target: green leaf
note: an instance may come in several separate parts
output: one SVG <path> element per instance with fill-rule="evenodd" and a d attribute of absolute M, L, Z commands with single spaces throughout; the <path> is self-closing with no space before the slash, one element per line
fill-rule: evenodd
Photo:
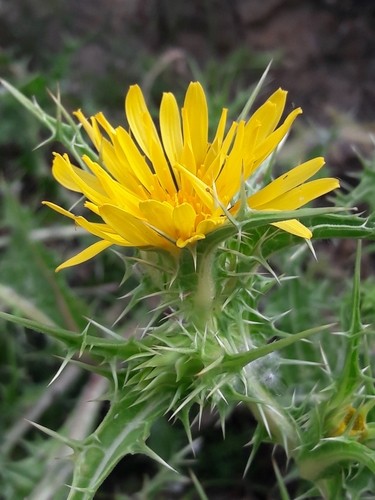
<path fill-rule="evenodd" d="M 337 466 L 342 466 L 348 462 L 361 464 L 365 466 L 375 475 L 375 452 L 364 445 L 360 443 L 343 437 L 338 438 L 331 438 L 321 441 L 317 446 L 312 449 L 304 450 L 297 459 L 299 470 L 301 477 L 313 481 L 333 475 L 341 474 Z"/>
<path fill-rule="evenodd" d="M 84 440 L 81 451 L 76 454 L 73 480 L 68 500 L 92 500 L 104 480 L 122 458 L 127 454 L 142 453 L 145 449 L 145 442 L 150 432 L 150 428 L 157 418 L 163 415 L 168 406 L 169 396 L 160 394 L 148 399 L 141 404 L 134 404 L 138 394 L 125 394 L 116 401 L 112 405 L 106 416 L 96 431 Z"/>
<path fill-rule="evenodd" d="M 247 233 L 251 234 L 255 230 L 263 226 L 268 229 L 270 223 L 293 219 L 303 219 L 326 215 L 330 213 L 341 212 L 345 211 L 345 208 L 335 207 L 327 207 L 323 208 L 305 208 L 289 211 L 265 211 L 247 210 L 244 219 L 239 221 L 233 220 L 233 223 L 226 224 L 208 234 L 205 239 L 198 242 L 198 248 L 204 248 L 211 247 L 213 248 L 223 241 L 239 233 Z M 294 239 L 292 244 L 302 239 L 293 236 Z"/>
<path fill-rule="evenodd" d="M 299 332 L 265 345 L 237 354 L 226 354 L 220 368 L 227 370 L 233 369 L 238 370 L 255 360 L 259 358 L 282 349 L 300 340 L 305 339 L 317 333 L 321 333 L 323 331 L 335 325 L 333 324 L 327 324 Z"/>
<path fill-rule="evenodd" d="M 329 403 L 329 407 L 333 409 L 340 408 L 344 405 L 349 403 L 362 380 L 361 368 L 360 364 L 359 353 L 360 342 L 363 336 L 363 327 L 360 318 L 360 292 L 361 278 L 360 274 L 361 262 L 361 242 L 358 242 L 354 275 L 353 282 L 353 287 L 351 305 L 351 318 L 350 327 L 346 337 L 347 341 L 345 363 L 340 376 L 337 382 L 333 396 Z"/>
<path fill-rule="evenodd" d="M 84 344 L 86 348 L 93 356 L 99 356 L 104 358 L 111 357 L 126 359 L 143 351 L 146 342 L 142 343 L 133 339 L 125 340 L 122 342 L 114 342 L 113 339 L 102 338 L 90 335 L 80 334 L 54 326 L 42 324 L 36 321 L 19 317 L 6 313 L 0 311 L 0 318 L 20 325 L 33 330 L 40 332 L 60 341 L 66 346 L 74 350 L 78 353 Z"/>
<path fill-rule="evenodd" d="M 313 240 L 339 238 L 345 238 L 366 239 L 375 240 L 375 224 L 367 219 L 355 214 L 330 214 L 318 215 L 303 219 L 303 223 L 310 228 L 313 234 Z M 301 238 L 280 230 L 272 229 L 267 229 L 274 232 L 270 237 L 266 238 L 261 247 L 262 256 L 266 258 L 275 253 L 301 243 Z M 259 231 L 257 238 L 259 242 L 264 233 L 264 229 Z"/>

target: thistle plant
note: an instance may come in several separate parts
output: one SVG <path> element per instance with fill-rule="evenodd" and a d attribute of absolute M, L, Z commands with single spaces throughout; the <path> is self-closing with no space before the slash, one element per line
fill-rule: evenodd
<path fill-rule="evenodd" d="M 274 178 L 272 172 L 279 149 L 302 109 L 294 109 L 283 119 L 288 94 L 279 88 L 251 116 L 248 111 L 261 85 L 257 86 L 239 119 L 228 123 L 228 110 L 223 109 L 213 135 L 209 134 L 210 119 L 205 92 L 199 82 L 189 83 L 181 109 L 172 93 L 162 95 L 158 124 L 152 119 L 140 87 L 131 85 L 125 99 L 126 126 L 113 127 L 101 112 L 87 119 L 81 110 L 75 113 L 79 125 L 67 113 L 57 98 L 58 118 L 51 117 L 6 82 L 4 86 L 50 129 L 53 139 L 62 142 L 72 155 L 55 153 L 52 169 L 53 177 L 65 188 L 79 194 L 84 209 L 63 207 L 46 200 L 44 204 L 68 218 L 99 240 L 59 266 L 56 271 L 83 263 L 112 246 L 123 259 L 127 270 L 125 278 L 135 270 L 140 283 L 130 294 L 122 319 L 151 295 L 157 303 L 142 326 L 131 337 L 93 322 L 80 333 L 2 313 L 2 317 L 60 340 L 68 350 L 64 366 L 75 356 L 80 367 L 108 379 L 109 410 L 95 431 L 81 442 L 34 424 L 71 448 L 74 470 L 67 495 L 70 500 L 91 500 L 119 461 L 127 454 L 142 453 L 171 467 L 146 444 L 152 425 L 162 415 L 181 420 L 193 449 L 192 422 L 209 408 L 220 422 L 224 433 L 227 415 L 238 403 L 246 406 L 258 422 L 248 466 L 256 459 L 256 451 L 263 440 L 283 448 L 302 478 L 311 482 L 311 494 L 319 494 L 328 499 L 343 498 L 351 477 L 362 477 L 367 489 L 375 487 L 371 478 L 375 471 L 372 373 L 366 347 L 368 329 L 360 321 L 360 244 L 357 252 L 348 329 L 337 323 L 321 324 L 293 333 L 280 328 L 280 318 L 264 314 L 264 302 L 274 286 L 283 287 L 283 278 L 273 271 L 269 258 L 296 246 L 313 249 L 311 240 L 335 237 L 374 238 L 373 224 L 344 207 L 305 208 L 308 203 L 340 187 L 338 179 L 327 177 L 310 180 L 325 165 L 322 157 L 311 158 Z M 287 401 L 263 375 L 267 366 L 279 363 L 286 349 L 308 341 L 313 344 L 316 335 L 340 338 L 346 354 L 339 379 L 324 354 L 316 373 L 325 368 L 325 377 L 317 376 L 313 392 L 300 399 L 292 397 Z M 288 498 L 279 472 L 276 468 L 284 498 Z M 296 378 L 293 393 L 297 392 L 301 381 Z M 308 358 L 297 361 L 308 366 Z"/>

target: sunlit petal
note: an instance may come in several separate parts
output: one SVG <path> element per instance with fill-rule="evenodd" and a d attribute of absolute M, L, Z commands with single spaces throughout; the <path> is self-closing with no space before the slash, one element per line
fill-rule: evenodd
<path fill-rule="evenodd" d="M 132 133 L 141 148 L 148 157 L 150 157 L 150 148 L 152 143 L 160 143 L 157 131 L 147 107 L 141 90 L 138 85 L 132 85 L 127 93 L 125 101 L 125 107 L 127 119 Z"/>
<path fill-rule="evenodd" d="M 337 179 L 331 178 L 324 178 L 311 181 L 289 191 L 265 204 L 259 205 L 255 208 L 258 210 L 294 210 L 303 206 L 313 200 L 339 187 L 339 183 Z"/>
<path fill-rule="evenodd" d="M 249 204 L 252 208 L 256 208 L 269 202 L 303 183 L 304 182 L 320 170 L 324 164 L 324 159 L 321 157 L 317 157 L 302 164 L 287 172 L 276 179 L 249 198 Z"/>
<path fill-rule="evenodd" d="M 277 147 L 290 129 L 294 121 L 297 117 L 303 111 L 299 108 L 297 108 L 288 115 L 283 124 L 279 127 L 273 132 L 262 142 L 254 149 L 254 154 L 256 159 L 254 163 L 254 168 L 260 165 Z"/>
<path fill-rule="evenodd" d="M 171 238 L 176 239 L 176 234 L 174 229 L 173 218 L 173 208 L 170 204 L 165 202 L 161 202 L 157 200 L 147 200 L 140 203 L 139 208 L 143 218 L 148 221 L 150 225 L 156 227 L 163 233 L 168 234 Z"/>
<path fill-rule="evenodd" d="M 289 233 L 302 238 L 310 239 L 312 236 L 312 232 L 306 227 L 296 219 L 292 219 L 288 220 L 274 223 L 272 225 Z"/>
<path fill-rule="evenodd" d="M 120 162 L 124 170 L 124 178 L 135 177 L 149 192 L 154 182 L 152 173 L 143 156 L 127 131 L 121 127 L 116 130 L 116 134 L 114 138 L 114 144 L 117 151 L 121 151 L 117 154 L 120 158 L 124 157 L 126 158 L 125 162 Z"/>
<path fill-rule="evenodd" d="M 71 219 L 75 220 L 76 216 L 70 212 L 59 206 L 51 202 L 45 201 L 43 201 L 42 204 L 47 206 L 57 212 Z"/>
<path fill-rule="evenodd" d="M 192 234 L 194 234 L 195 229 L 196 213 L 192 206 L 188 203 L 183 203 L 173 209 L 173 222 L 178 232 L 180 239 L 184 240 L 188 240 Z"/>
<path fill-rule="evenodd" d="M 71 164 L 67 154 L 61 155 L 57 153 L 54 153 L 54 159 L 52 167 L 52 172 L 56 180 L 67 189 L 82 193 L 82 183 L 77 181 L 77 177 L 85 184 L 91 186 L 96 191 L 104 193 L 99 182 L 98 181 L 95 176 Z"/>
<path fill-rule="evenodd" d="M 178 161 L 179 163 L 183 147 L 183 139 L 181 125 L 181 119 L 177 103 L 175 97 L 170 93 L 165 93 L 163 96 L 160 108 L 160 127 L 163 144 L 168 158 L 172 166 Z"/>
<path fill-rule="evenodd" d="M 189 130 L 191 144 L 198 168 L 203 163 L 208 147 L 208 112 L 207 103 L 204 91 L 200 83 L 196 82 L 191 82 L 185 96 L 183 120 L 184 132 L 187 127 Z"/>
<path fill-rule="evenodd" d="M 106 249 L 113 244 L 107 241 L 101 240 L 88 247 L 73 257 L 69 259 L 60 265 L 56 268 L 56 272 L 66 268 L 80 264 L 89 260 L 97 255 L 101 252 Z"/>
<path fill-rule="evenodd" d="M 287 92 L 281 89 L 278 89 L 271 95 L 265 103 L 256 110 L 247 123 L 247 128 L 251 130 L 258 129 L 258 137 L 260 141 L 265 139 L 270 133 L 274 131 L 280 120 L 284 110 L 287 94 Z"/>
<path fill-rule="evenodd" d="M 140 219 L 135 217 L 123 210 L 115 206 L 109 205 L 103 205 L 100 209 L 100 214 L 104 221 L 118 234 L 125 240 L 129 242 L 129 246 L 144 247 L 150 246 L 163 248 L 168 245 L 167 241 L 152 229 Z"/>

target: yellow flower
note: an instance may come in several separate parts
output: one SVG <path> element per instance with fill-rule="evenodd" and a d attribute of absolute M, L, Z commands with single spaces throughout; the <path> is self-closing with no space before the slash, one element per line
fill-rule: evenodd
<path fill-rule="evenodd" d="M 86 154 L 82 158 L 88 170 L 74 166 L 67 155 L 54 154 L 53 176 L 66 188 L 84 195 L 86 208 L 94 213 L 99 222 L 93 222 L 72 213 L 50 202 L 43 203 L 73 220 L 100 240 L 59 266 L 60 269 L 84 262 L 111 245 L 118 245 L 145 248 L 161 248 L 173 253 L 204 238 L 207 234 L 228 221 L 226 214 L 236 215 L 240 205 L 238 197 L 241 186 L 276 148 L 289 130 L 296 117 L 302 112 L 300 108 L 294 110 L 279 124 L 285 106 L 286 92 L 279 89 L 246 121 L 233 122 L 227 130 L 227 110 L 223 108 L 213 140 L 208 139 L 208 109 L 204 90 L 198 82 L 189 84 L 181 112 L 172 93 L 164 93 L 160 107 L 159 132 L 150 115 L 141 90 L 137 85 L 131 86 L 125 98 L 125 109 L 129 130 L 119 126 L 114 129 L 101 112 L 88 120 L 80 110 L 75 113 L 99 153 L 99 162 L 92 161 Z M 255 210 L 294 210 L 339 186 L 337 179 L 326 178 L 304 183 L 324 165 L 323 158 L 315 158 L 291 170 L 248 198 L 249 208 Z M 304 238 L 311 238 L 311 231 L 296 220 L 274 223 L 278 228 Z"/>
<path fill-rule="evenodd" d="M 337 426 L 329 435 L 333 437 L 347 434 L 351 437 L 357 437 L 361 439 L 366 437 L 367 433 L 366 415 L 367 415 L 366 409 L 362 409 L 362 411 L 356 409 L 352 406 L 349 406 L 346 410 L 345 414 Z"/>

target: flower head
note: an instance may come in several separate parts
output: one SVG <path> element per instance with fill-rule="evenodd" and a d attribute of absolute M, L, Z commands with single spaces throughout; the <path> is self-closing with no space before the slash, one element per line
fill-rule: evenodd
<path fill-rule="evenodd" d="M 141 90 L 137 85 L 131 86 L 125 98 L 125 109 L 129 130 L 121 126 L 113 128 L 101 112 L 88 120 L 80 110 L 75 113 L 99 153 L 99 161 L 94 161 L 85 154 L 82 158 L 88 170 L 74 166 L 67 155 L 54 154 L 53 176 L 66 188 L 83 194 L 86 199 L 85 205 L 100 221 L 93 222 L 81 216 L 77 216 L 53 203 L 44 202 L 50 207 L 70 218 L 100 240 L 63 264 L 58 269 L 78 264 L 89 259 L 111 245 L 164 249 L 172 253 L 203 239 L 209 233 L 228 221 L 228 212 L 235 217 L 240 207 L 239 194 L 242 185 L 277 147 L 289 130 L 296 117 L 302 112 L 300 108 L 293 110 L 280 125 L 287 93 L 279 88 L 247 121 L 241 120 L 233 123 L 227 128 L 227 109 L 223 109 L 213 139 L 208 138 L 209 115 L 204 90 L 198 82 L 193 82 L 187 90 L 181 111 L 173 94 L 165 93 L 161 101 L 159 119 L 159 132 L 150 115 Z M 315 158 L 296 167 L 247 198 L 248 206 L 254 210 L 293 210 L 338 187 L 337 179 L 326 178 L 305 182 L 324 165 L 323 158 Z M 274 223 L 278 228 L 304 238 L 311 238 L 311 231 L 296 220 Z"/>

